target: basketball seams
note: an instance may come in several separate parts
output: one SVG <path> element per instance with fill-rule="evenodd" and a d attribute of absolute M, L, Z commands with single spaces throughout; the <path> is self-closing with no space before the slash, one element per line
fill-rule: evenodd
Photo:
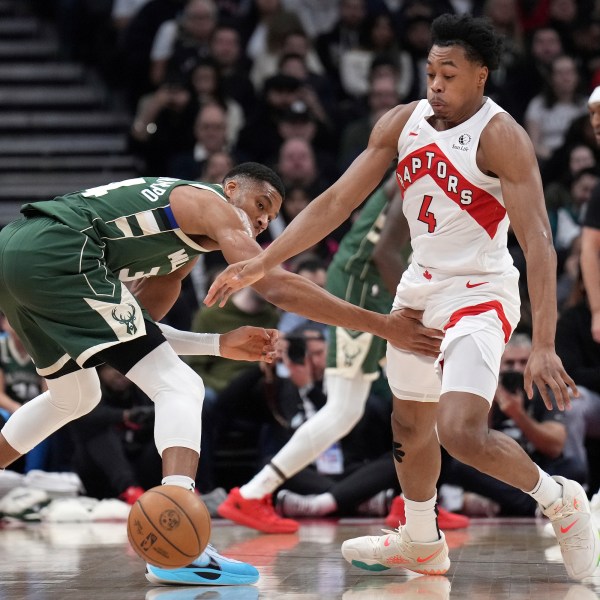
<path fill-rule="evenodd" d="M 211 517 L 206 505 L 193 492 L 171 486 L 158 486 L 147 491 L 131 508 L 127 528 L 128 538 L 133 548 L 140 557 L 149 563 L 162 568 L 178 568 L 190 563 L 201 554 L 210 539 L 211 529 Z M 164 520 L 170 520 L 169 511 L 177 512 L 180 526 L 174 528 Z M 180 548 L 183 543 L 187 551 Z M 157 539 L 153 542 L 150 535 Z M 191 492 L 192 496 L 183 496 Z M 189 546 L 194 546 L 193 551 Z"/>
<path fill-rule="evenodd" d="M 147 491 L 152 494 L 156 494 L 168 499 L 176 506 L 177 506 L 186 517 L 190 523 L 196 535 L 196 538 L 199 545 L 202 545 L 202 540 L 196 527 L 194 521 L 190 517 L 185 509 L 174 499 L 170 495 L 166 494 L 160 489 L 151 489 Z M 208 537 L 210 538 L 211 529 L 210 524 L 210 514 L 205 504 L 202 502 L 199 506 L 201 507 L 209 524 L 209 528 Z M 195 492 L 188 492 L 193 494 Z M 137 501 L 139 502 L 142 498 Z"/>
<path fill-rule="evenodd" d="M 190 554 L 183 551 L 166 537 L 162 532 L 162 528 L 157 527 L 153 520 L 149 516 L 145 510 L 143 505 L 139 500 L 135 503 L 140 505 L 139 506 L 142 513 L 147 520 L 150 525 L 159 533 L 163 541 L 169 545 L 183 556 L 193 558 L 191 559 L 197 558 L 197 554 Z M 193 528 L 197 537 L 197 533 L 195 530 L 195 526 Z"/>

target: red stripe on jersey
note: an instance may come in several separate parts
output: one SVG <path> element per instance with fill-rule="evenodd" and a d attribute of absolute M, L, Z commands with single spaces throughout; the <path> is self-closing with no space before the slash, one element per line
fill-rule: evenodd
<path fill-rule="evenodd" d="M 397 180 L 403 196 L 411 184 L 426 175 L 430 175 L 446 196 L 455 202 L 457 206 L 464 210 L 486 231 L 490 238 L 494 237 L 499 224 L 506 215 L 506 210 L 494 196 L 482 189 L 472 184 L 457 170 L 448 158 L 434 142 L 409 154 L 399 162 L 396 170 Z M 470 199 L 470 203 L 464 203 L 464 199 Z"/>
<path fill-rule="evenodd" d="M 457 324 L 460 319 L 466 316 L 474 316 L 491 310 L 495 310 L 501 322 L 504 335 L 505 343 L 507 343 L 510 337 L 512 329 L 503 309 L 502 305 L 499 301 L 495 300 L 471 306 L 464 307 L 456 311 L 451 315 L 449 320 L 443 329 L 445 331 Z"/>

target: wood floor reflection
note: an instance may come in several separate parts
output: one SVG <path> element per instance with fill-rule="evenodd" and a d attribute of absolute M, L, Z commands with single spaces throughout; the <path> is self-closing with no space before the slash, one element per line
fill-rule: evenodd
<path fill-rule="evenodd" d="M 219 587 L 153 587 L 145 580 L 143 563 L 128 546 L 124 523 L 60 524 L 37 524 L 0 530 L 0 600 L 108 599 L 133 600 L 315 600 L 320 599 L 370 600 L 589 600 L 600 598 L 600 573 L 579 583 L 568 580 L 555 539 L 543 536 L 543 523 L 532 520 L 477 520 L 466 530 L 447 533 L 452 565 L 446 577 L 419 577 L 400 570 L 371 573 L 352 567 L 342 559 L 339 549 L 343 539 L 366 534 L 378 534 L 383 524 L 376 520 L 312 521 L 303 523 L 298 534 L 265 535 L 219 520 L 214 520 L 212 542 L 223 554 L 250 562 L 259 568 L 262 577 L 256 586 Z"/>

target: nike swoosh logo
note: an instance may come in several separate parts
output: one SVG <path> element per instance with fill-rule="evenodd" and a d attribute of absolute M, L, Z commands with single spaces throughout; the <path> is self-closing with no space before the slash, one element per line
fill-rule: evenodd
<path fill-rule="evenodd" d="M 474 288 L 488 283 L 490 283 L 486 281 L 484 282 L 474 283 L 472 284 L 469 280 L 466 284 L 466 287 L 469 288 Z"/>
<path fill-rule="evenodd" d="M 576 519 L 576 520 L 566 527 L 560 527 L 560 532 L 563 533 L 563 534 L 568 532 L 578 521 L 578 519 Z"/>
<path fill-rule="evenodd" d="M 388 547 L 389 546 L 391 542 L 390 543 L 390 539 L 391 538 L 387 537 L 384 542 L 384 546 Z"/>
<path fill-rule="evenodd" d="M 415 132 L 409 132 L 409 134 L 407 135 L 411 136 L 415 136 L 419 135 Z"/>
<path fill-rule="evenodd" d="M 443 547 L 430 555 L 426 557 L 417 557 L 417 562 L 420 563 L 424 563 L 429 561 L 440 553 L 443 549 Z"/>

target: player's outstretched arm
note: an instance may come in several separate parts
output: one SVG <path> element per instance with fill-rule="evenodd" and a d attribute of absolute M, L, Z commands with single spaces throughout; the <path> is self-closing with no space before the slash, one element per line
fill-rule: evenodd
<path fill-rule="evenodd" d="M 484 130 L 480 142 L 481 156 L 480 168 L 486 172 L 495 173 L 500 179 L 504 200 L 513 229 L 526 258 L 528 287 L 532 308 L 533 330 L 533 347 L 525 372 L 525 389 L 530 399 L 533 395 L 533 383 L 537 386 L 548 408 L 552 409 L 552 401 L 547 389 L 552 389 L 558 409 L 563 410 L 570 406 L 569 387 L 574 395 L 578 395 L 575 383 L 565 370 L 560 359 L 556 354 L 554 345 L 557 319 L 556 288 L 556 255 L 552 241 L 552 236 L 544 201 L 541 178 L 532 144 L 523 128 L 507 115 L 497 115 Z"/>
<path fill-rule="evenodd" d="M 234 264 L 221 273 L 212 284 L 204 301 L 209 307 L 217 302 L 222 306 L 233 292 L 256 282 L 274 267 L 316 244 L 348 218 L 352 212 L 363 200 L 369 196 L 385 175 L 387 170 L 397 155 L 397 145 L 399 136 L 408 118 L 414 109 L 414 104 L 394 108 L 384 115 L 375 126 L 371 134 L 368 146 L 334 184 L 310 203 L 286 228 L 282 234 L 269 246 L 261 256 L 242 264 Z"/>
<path fill-rule="evenodd" d="M 278 331 L 274 329 L 267 329 L 250 326 L 243 326 L 223 334 L 191 332 L 179 330 L 163 323 L 158 323 L 160 328 L 167 341 L 179 356 L 197 356 L 201 355 L 220 356 L 236 360 L 273 362 L 276 354 L 276 346 L 278 338 Z"/>

